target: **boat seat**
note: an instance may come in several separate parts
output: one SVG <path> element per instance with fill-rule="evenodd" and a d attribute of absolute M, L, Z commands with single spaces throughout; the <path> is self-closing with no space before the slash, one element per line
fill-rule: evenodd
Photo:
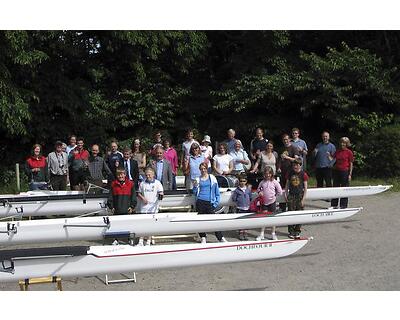
<path fill-rule="evenodd" d="M 31 258 L 49 256 L 77 256 L 86 255 L 90 247 L 88 246 L 66 246 L 62 247 L 42 248 L 19 249 L 11 250 L 0 250 L 0 261 L 6 261 L 18 258 Z"/>

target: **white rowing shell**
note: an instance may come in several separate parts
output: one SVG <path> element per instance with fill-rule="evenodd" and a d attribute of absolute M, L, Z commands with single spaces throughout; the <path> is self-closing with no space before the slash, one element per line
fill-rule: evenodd
<path fill-rule="evenodd" d="M 108 246 L 91 246 L 86 255 L 72 256 L 64 255 L 48 257 L 43 254 L 37 257 L 3 258 L 0 250 L 0 282 L 17 281 L 23 279 L 52 276 L 69 277 L 102 275 L 106 274 L 163 269 L 168 268 L 186 267 L 213 264 L 254 261 L 284 257 L 295 253 L 308 243 L 309 239 L 302 238 L 297 240 L 290 239 L 271 241 L 236 242 L 220 243 L 166 245 L 134 247 L 128 245 Z"/>
<path fill-rule="evenodd" d="M 9 202 L 4 202 L 0 207 L 0 217 L 9 217 L 14 216 L 18 217 L 27 216 L 40 216 L 63 215 L 73 216 L 91 213 L 106 214 L 107 210 L 106 207 L 107 197 L 101 198 L 93 198 L 70 200 L 62 200 L 34 201 L 34 195 L 31 202 L 12 202 L 12 197 L 7 198 Z M 306 195 L 306 200 L 314 200 L 335 198 L 364 196 L 376 194 L 383 192 L 392 187 L 391 185 L 382 186 L 382 185 L 376 186 L 342 187 L 324 188 L 309 188 Z M 191 194 L 180 194 L 178 195 L 166 195 L 160 203 L 160 209 L 173 208 L 195 208 L 195 197 Z M 227 189 L 220 189 L 221 193 L 220 206 L 235 206 L 231 198 L 232 192 Z M 285 202 L 284 196 L 277 197 L 277 202 Z"/>
<path fill-rule="evenodd" d="M 79 240 L 102 240 L 105 236 L 110 237 L 121 235 L 126 238 L 131 234 L 138 236 L 151 235 L 169 235 L 190 233 L 247 229 L 276 226 L 284 226 L 296 224 L 305 224 L 322 223 L 336 221 L 350 217 L 359 212 L 363 208 L 349 208 L 345 209 L 333 209 L 292 211 L 282 212 L 274 215 L 261 213 L 229 214 L 217 214 L 197 215 L 197 213 L 168 213 L 131 215 L 100 217 L 71 218 L 67 219 L 53 219 L 7 222 L 0 223 L 0 244 L 11 244 L 32 243 Z M 105 219 L 109 219 L 109 224 L 105 223 Z"/>

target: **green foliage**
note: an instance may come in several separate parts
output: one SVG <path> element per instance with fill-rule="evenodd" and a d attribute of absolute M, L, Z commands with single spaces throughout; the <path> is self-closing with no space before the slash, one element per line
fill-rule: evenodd
<path fill-rule="evenodd" d="M 400 176 L 400 143 L 399 145 L 400 137 L 400 124 L 396 124 L 383 127 L 371 134 L 368 140 L 368 162 L 367 164 L 370 175 L 374 177 L 387 177 Z"/>

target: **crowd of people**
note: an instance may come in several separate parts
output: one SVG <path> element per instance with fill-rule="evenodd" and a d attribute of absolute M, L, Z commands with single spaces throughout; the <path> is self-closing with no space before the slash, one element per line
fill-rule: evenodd
<path fill-rule="evenodd" d="M 321 141 L 310 153 L 306 142 L 300 138 L 300 129 L 293 128 L 290 135 L 286 133 L 281 136 L 282 147 L 277 151 L 273 142 L 265 138 L 263 129 L 258 127 L 247 151 L 233 129 L 228 129 L 226 139 L 216 144 L 215 155 L 210 136 L 205 134 L 198 142 L 195 138 L 193 129 L 187 130 L 184 142 L 176 150 L 170 138 L 164 138 L 159 130 L 154 133 L 154 139 L 146 151 L 138 138 L 133 139 L 131 147 L 124 147 L 121 151 L 116 140 L 112 141 L 102 157 L 99 144 L 93 144 L 87 149 L 83 138 L 73 135 L 69 137 L 68 144 L 58 141 L 54 144 L 54 150 L 45 157 L 42 153 L 42 146 L 36 143 L 33 147 L 31 155 L 27 158 L 25 169 L 28 176 L 30 190 L 44 189 L 50 186 L 52 190 L 67 190 L 68 184 L 71 190 L 83 191 L 88 183 L 99 187 L 111 189 L 109 205 L 114 214 L 141 213 L 158 213 L 158 201 L 163 198 L 164 190 L 177 190 L 176 177 L 180 171 L 185 177 L 185 188 L 196 196 L 196 208 L 199 213 L 214 213 L 219 203 L 219 177 L 229 177 L 235 184 L 236 188 L 233 193 L 233 200 L 236 204 L 237 212 L 251 212 L 255 210 L 254 203 L 259 205 L 258 209 L 272 212 L 303 209 L 308 183 L 307 162 L 312 158 L 315 168 L 317 187 L 341 187 L 348 186 L 352 176 L 354 157 L 350 148 L 350 141 L 346 136 L 340 139 L 338 149 L 331 143 L 329 133 L 325 131 L 321 133 Z M 288 227 L 289 237 L 300 238 L 301 225 Z M 345 208 L 348 204 L 348 198 L 332 199 L 331 206 Z M 284 192 L 287 201 L 279 203 L 279 210 L 275 199 Z M 239 239 L 247 240 L 246 230 L 239 230 Z M 217 239 L 222 242 L 226 240 L 221 232 L 215 232 Z M 140 245 L 152 242 L 150 238 L 138 240 Z M 206 233 L 200 233 L 202 243 L 206 243 Z M 271 238 L 276 239 L 275 227 L 271 229 Z M 257 199 L 252 199 L 252 189 L 257 191 Z M 257 239 L 264 239 L 264 228 Z"/>

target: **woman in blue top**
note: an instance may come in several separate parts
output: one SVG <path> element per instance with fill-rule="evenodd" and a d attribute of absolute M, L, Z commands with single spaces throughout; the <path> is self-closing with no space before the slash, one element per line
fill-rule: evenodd
<path fill-rule="evenodd" d="M 188 159 L 184 161 L 184 166 L 185 174 L 188 175 L 188 179 L 186 180 L 187 184 L 186 186 L 187 190 L 189 190 L 193 188 L 193 181 L 198 180 L 201 174 L 199 169 L 199 165 L 204 162 L 205 162 L 209 161 L 204 156 L 201 151 L 200 146 L 197 142 L 195 142 L 191 145 L 190 150 L 190 155 Z"/>
<path fill-rule="evenodd" d="M 196 208 L 199 214 L 213 214 L 220 201 L 220 195 L 218 183 L 216 179 L 212 174 L 208 174 L 208 165 L 204 162 L 199 165 L 199 169 L 201 174 L 199 178 L 194 181 L 193 193 L 196 197 Z M 215 234 L 219 242 L 228 242 L 223 236 L 222 231 L 216 231 Z M 206 233 L 198 233 L 201 238 L 201 243 L 204 244 L 206 243 Z"/>

